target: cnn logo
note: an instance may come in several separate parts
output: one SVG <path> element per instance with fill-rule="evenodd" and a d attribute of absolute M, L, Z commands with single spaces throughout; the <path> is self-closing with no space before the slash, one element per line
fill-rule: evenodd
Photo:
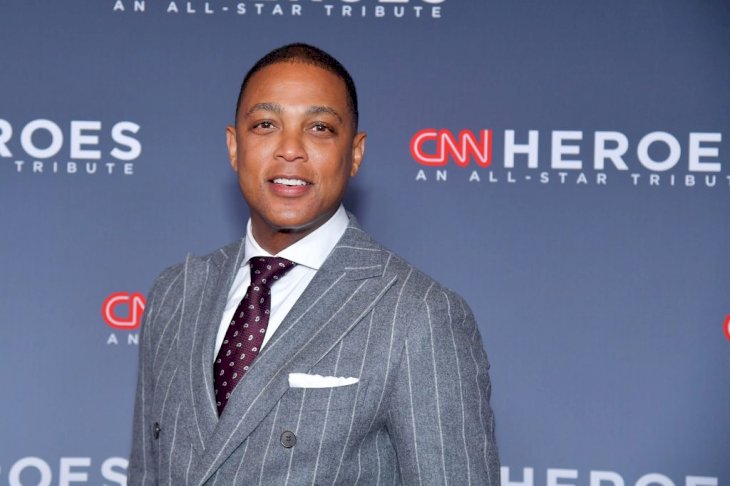
<path fill-rule="evenodd" d="M 492 160 L 492 130 L 481 130 L 478 135 L 469 130 L 462 130 L 456 137 L 450 130 L 444 129 L 438 130 L 430 128 L 418 131 L 411 140 L 410 147 L 411 155 L 418 163 L 428 166 L 443 166 L 447 164 L 450 157 L 459 167 L 466 167 L 472 159 L 481 167 L 488 167 Z"/>
<path fill-rule="evenodd" d="M 125 292 L 117 292 L 108 296 L 104 301 L 102 305 L 102 315 L 107 325 L 113 328 L 123 330 L 132 330 L 136 329 L 140 326 L 143 313 L 146 303 L 145 296 L 138 292 L 133 293 Z"/>

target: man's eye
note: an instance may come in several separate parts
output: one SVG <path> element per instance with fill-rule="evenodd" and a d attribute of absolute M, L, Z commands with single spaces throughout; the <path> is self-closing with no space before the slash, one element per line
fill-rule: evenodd
<path fill-rule="evenodd" d="M 327 125 L 323 123 L 317 123 L 312 126 L 314 131 L 319 132 L 333 132 L 333 130 Z"/>
<path fill-rule="evenodd" d="M 256 123 L 253 128 L 256 129 L 270 129 L 274 127 L 273 123 L 269 121 L 263 121 Z"/>

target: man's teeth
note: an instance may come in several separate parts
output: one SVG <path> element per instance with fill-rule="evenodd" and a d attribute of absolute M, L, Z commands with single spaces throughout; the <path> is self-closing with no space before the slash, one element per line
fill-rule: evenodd
<path fill-rule="evenodd" d="M 277 178 L 272 181 L 277 184 L 282 184 L 292 186 L 303 186 L 307 184 L 305 181 L 298 179 Z"/>

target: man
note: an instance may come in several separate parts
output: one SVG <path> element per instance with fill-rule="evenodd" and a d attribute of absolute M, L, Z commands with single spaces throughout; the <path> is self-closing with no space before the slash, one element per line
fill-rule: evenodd
<path fill-rule="evenodd" d="M 341 64 L 322 50 L 303 44 L 293 44 L 274 50 L 258 62 L 245 77 L 238 100 L 235 125 L 227 127 L 228 154 L 251 214 L 245 239 L 204 257 L 192 257 L 162 273 L 151 290 L 143 324 L 132 455 L 129 466 L 129 484 L 201 485 L 408 484 L 499 485 L 499 467 L 489 395 L 488 365 L 473 315 L 460 296 L 444 288 L 371 239 L 340 205 L 349 179 L 358 172 L 365 149 L 366 133 L 357 131 L 357 100 L 353 80 Z"/>

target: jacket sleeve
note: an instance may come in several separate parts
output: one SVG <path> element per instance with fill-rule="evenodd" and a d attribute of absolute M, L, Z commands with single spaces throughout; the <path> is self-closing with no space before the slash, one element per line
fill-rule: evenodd
<path fill-rule="evenodd" d="M 402 484 L 451 484 L 500 486 L 500 467 L 495 437 L 493 413 L 489 403 L 491 387 L 488 371 L 489 365 L 473 314 L 460 296 L 433 285 L 427 293 L 419 310 L 412 317 L 395 380 L 394 395 L 389 407 L 388 428 L 395 445 Z"/>
<path fill-rule="evenodd" d="M 135 399 L 133 425 L 132 446 L 128 468 L 128 485 L 133 486 L 157 485 L 157 462 L 154 456 L 152 435 L 153 431 L 150 421 L 154 390 L 153 385 L 154 376 L 152 367 L 154 324 L 162 295 L 165 289 L 166 274 L 170 271 L 163 273 L 155 282 L 152 289 L 148 295 L 140 329 L 140 338 L 138 368 L 138 376 Z"/>

